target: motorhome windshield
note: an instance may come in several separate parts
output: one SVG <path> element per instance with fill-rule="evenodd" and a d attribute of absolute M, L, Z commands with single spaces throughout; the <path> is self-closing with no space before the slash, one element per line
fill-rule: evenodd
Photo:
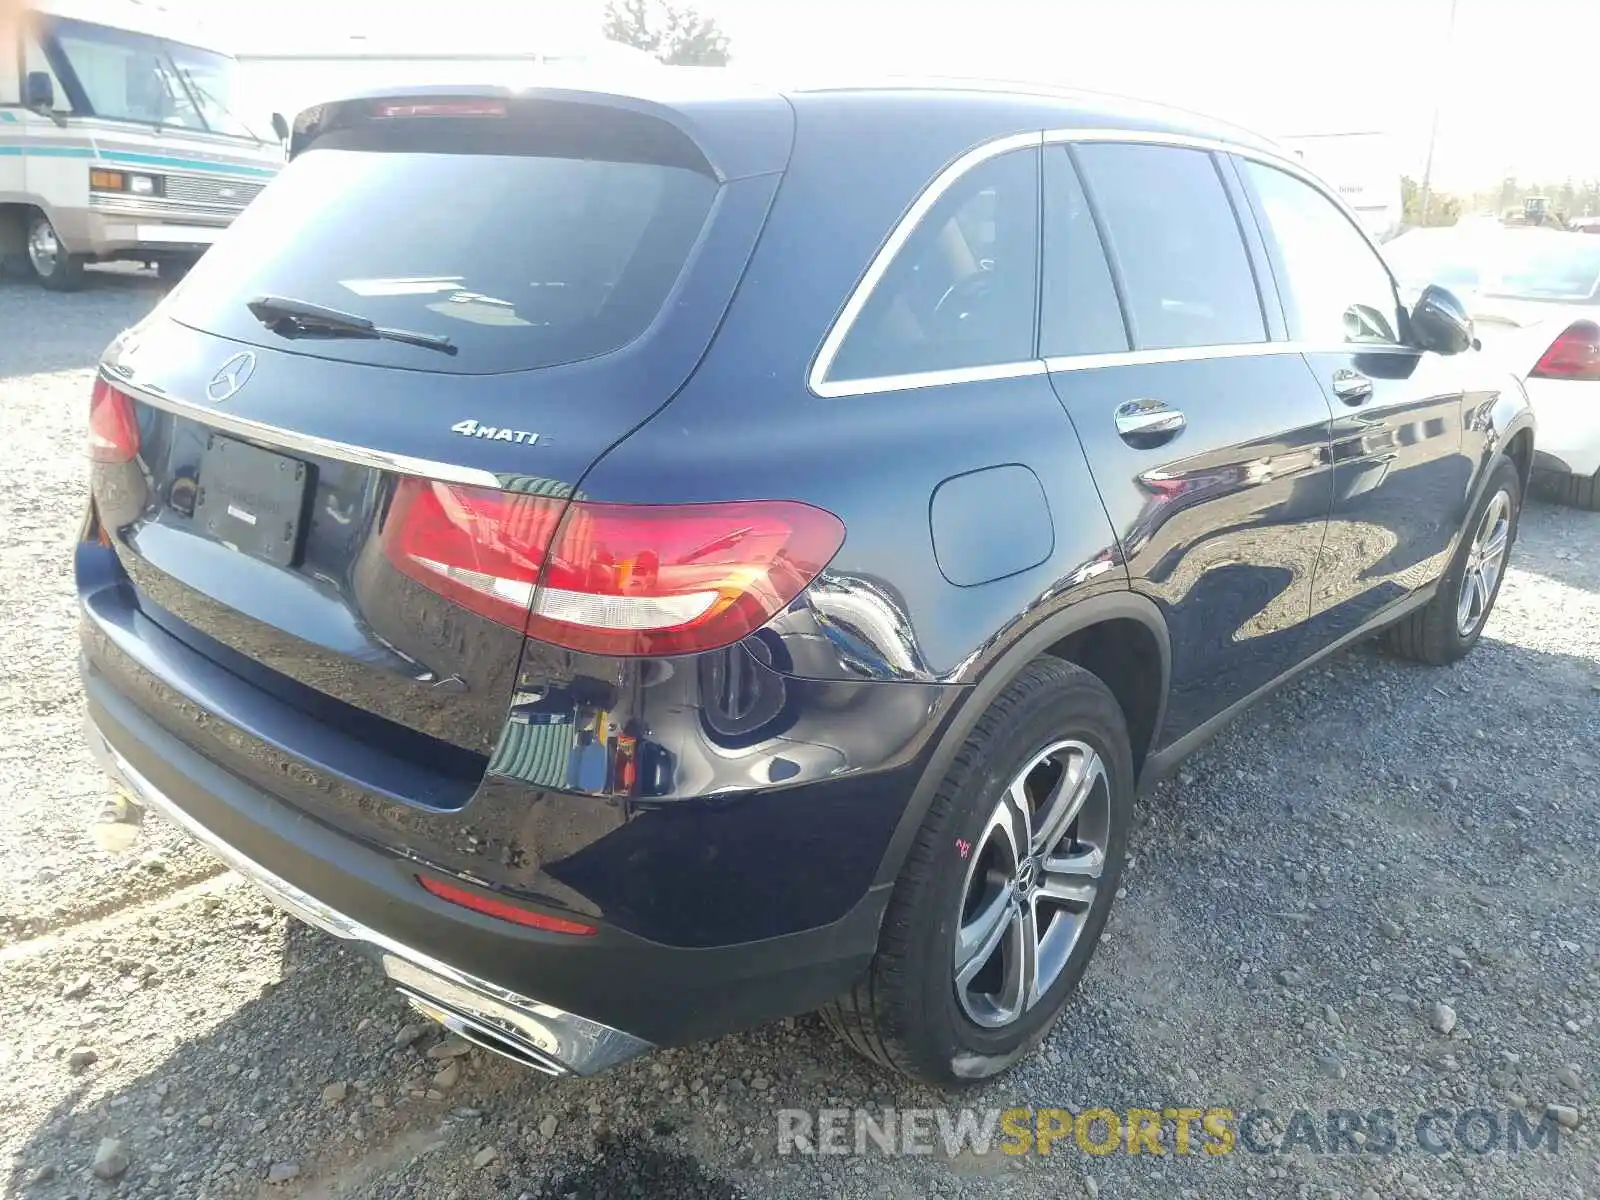
<path fill-rule="evenodd" d="M 93 115 L 105 118 L 204 131 L 262 140 L 238 115 L 234 91 L 236 63 L 226 55 L 133 32 L 60 18 L 50 21 L 46 31 L 74 74 Z"/>

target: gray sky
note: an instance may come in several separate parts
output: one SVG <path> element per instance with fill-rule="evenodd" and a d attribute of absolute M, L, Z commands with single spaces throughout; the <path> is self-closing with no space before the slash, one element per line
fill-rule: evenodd
<path fill-rule="evenodd" d="M 1181 104 L 1277 134 L 1379 129 L 1397 135 L 1403 168 L 1419 175 L 1434 101 L 1443 102 L 1434 178 L 1444 187 L 1484 185 L 1512 172 L 1525 178 L 1600 177 L 1600 139 L 1593 128 L 1600 104 L 1594 53 L 1595 16 L 1600 0 L 1460 0 L 1454 42 L 1445 45 L 1449 0 L 698 0 L 731 36 L 737 70 L 775 78 L 824 71 L 981 75 L 1106 90 Z M 532 45 L 597 25 L 602 0 L 276 0 L 256 5 L 233 0 L 165 0 L 172 6 L 186 3 L 231 33 L 238 51 L 290 36 L 301 43 L 339 40 L 354 28 L 424 45 L 493 50 Z"/>

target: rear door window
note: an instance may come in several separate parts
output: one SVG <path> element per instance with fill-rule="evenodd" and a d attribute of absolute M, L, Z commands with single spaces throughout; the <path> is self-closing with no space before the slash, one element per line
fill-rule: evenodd
<path fill-rule="evenodd" d="M 1004 153 L 965 172 L 930 208 L 897 253 L 853 323 L 827 375 L 830 382 L 870 379 L 1025 362 L 1035 357 L 1035 307 L 1039 249 L 1038 149 Z"/>
<path fill-rule="evenodd" d="M 1045 357 L 1082 355 L 1128 351 L 1129 344 L 1119 302 L 1093 216 L 1066 147 L 1061 146 L 1046 147 L 1044 167 L 1045 199 L 1043 239 L 1044 259 L 1040 323 L 1040 351 Z"/>
<path fill-rule="evenodd" d="M 593 358 L 621 348 L 646 331 L 680 276 L 710 211 L 718 184 L 701 169 L 658 161 L 633 161 L 594 145 L 551 153 L 520 153 L 489 135 L 474 144 L 499 153 L 408 149 L 391 138 L 384 149 L 366 149 L 352 139 L 332 139 L 336 148 L 313 147 L 291 162 L 198 265 L 172 300 L 179 321 L 228 337 L 348 361 L 475 374 L 526 370 Z M 291 299 L 366 317 L 377 325 L 449 338 L 458 349 L 454 357 L 390 341 L 347 339 L 285 340 L 258 324 L 245 306 L 263 295 Z"/>
<path fill-rule="evenodd" d="M 1088 190 L 1100 210 L 1112 258 L 1121 271 L 1135 349 L 1162 349 L 1234 345 L 1267 341 L 1267 331 L 1256 284 L 1234 208 L 1209 152 L 1153 145 L 1097 143 L 1075 147 Z"/>

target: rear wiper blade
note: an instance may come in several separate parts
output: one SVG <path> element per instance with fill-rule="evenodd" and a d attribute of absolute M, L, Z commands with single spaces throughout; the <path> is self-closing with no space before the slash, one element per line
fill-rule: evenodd
<path fill-rule="evenodd" d="M 252 315 L 271 331 L 287 337 L 302 336 L 347 337 L 392 341 L 435 350 L 454 355 L 459 351 L 449 337 L 420 332 L 381 327 L 364 317 L 304 301 L 272 296 L 263 296 L 250 301 L 247 306 Z"/>

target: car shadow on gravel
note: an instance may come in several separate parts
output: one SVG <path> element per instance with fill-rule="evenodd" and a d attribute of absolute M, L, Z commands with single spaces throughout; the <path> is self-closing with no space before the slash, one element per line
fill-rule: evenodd
<path fill-rule="evenodd" d="M 1511 569 L 1526 571 L 1569 586 L 1589 591 L 1600 591 L 1600 557 L 1590 548 L 1600 541 L 1600 514 L 1549 501 L 1535 491 L 1523 515 L 1524 523 L 1512 557 Z M 1536 522 L 1532 537 L 1528 526 Z"/>

